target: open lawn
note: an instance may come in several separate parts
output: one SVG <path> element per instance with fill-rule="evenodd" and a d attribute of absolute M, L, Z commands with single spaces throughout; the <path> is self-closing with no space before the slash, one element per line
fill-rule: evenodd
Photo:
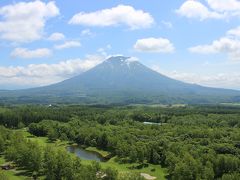
<path fill-rule="evenodd" d="M 104 168 L 110 167 L 115 169 L 118 170 L 119 174 L 121 174 L 129 172 L 133 172 L 144 173 L 148 174 L 157 178 L 157 180 L 162 180 L 166 179 L 165 177 L 167 174 L 167 170 L 163 168 L 162 169 L 159 165 L 155 165 L 149 164 L 149 166 L 148 167 L 140 168 L 142 169 L 132 168 L 137 166 L 140 164 L 134 163 L 127 163 L 121 164 L 115 161 L 116 159 L 116 157 L 114 157 L 109 160 L 110 161 L 104 162 L 100 162 L 101 166 Z M 91 164 L 92 161 L 88 160 L 82 160 L 81 162 L 84 164 Z"/>
<path fill-rule="evenodd" d="M 240 106 L 240 103 L 221 103 L 221 105 L 230 106 Z"/>
<path fill-rule="evenodd" d="M 51 145 L 59 146 L 60 148 L 60 146 L 64 147 L 68 145 L 71 142 L 65 141 L 63 141 L 57 140 L 53 142 L 49 141 L 47 137 L 37 137 L 32 135 L 25 129 L 20 129 L 22 130 L 18 130 L 16 131 L 21 131 L 23 133 L 24 137 L 30 140 L 37 142 L 39 145 L 44 147 L 48 145 L 48 144 Z"/>

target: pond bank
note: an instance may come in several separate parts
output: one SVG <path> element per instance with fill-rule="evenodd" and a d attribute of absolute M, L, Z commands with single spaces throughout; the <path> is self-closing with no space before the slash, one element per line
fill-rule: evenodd
<path fill-rule="evenodd" d="M 97 154 L 101 155 L 103 158 L 110 159 L 112 157 L 111 153 L 107 151 L 101 150 L 95 147 L 88 147 L 84 149 L 91 152 L 99 153 Z"/>
<path fill-rule="evenodd" d="M 98 150 L 97 148 L 93 147 L 91 147 L 85 148 L 79 145 L 70 145 L 66 147 L 66 150 L 71 153 L 73 153 L 80 158 L 86 160 L 91 160 L 101 162 L 105 162 L 109 159 L 110 155 L 110 153 L 106 151 Z"/>

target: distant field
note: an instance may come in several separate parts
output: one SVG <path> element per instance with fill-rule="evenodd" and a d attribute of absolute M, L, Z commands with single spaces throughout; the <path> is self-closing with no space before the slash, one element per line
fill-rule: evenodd
<path fill-rule="evenodd" d="M 2 113 L 6 111 L 8 109 L 0 107 L 0 113 Z"/>
<path fill-rule="evenodd" d="M 221 103 L 222 105 L 231 106 L 240 106 L 240 103 Z"/>
<path fill-rule="evenodd" d="M 131 104 L 127 106 L 134 106 L 139 107 L 137 106 L 142 107 L 159 107 L 163 108 L 178 107 L 184 107 L 188 105 L 186 104 L 173 104 L 169 105 L 163 104 Z"/>

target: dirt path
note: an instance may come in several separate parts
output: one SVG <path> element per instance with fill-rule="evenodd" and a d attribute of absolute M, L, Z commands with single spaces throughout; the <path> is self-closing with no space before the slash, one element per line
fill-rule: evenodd
<path fill-rule="evenodd" d="M 157 178 L 155 177 L 145 173 L 144 173 L 139 174 L 145 178 L 145 179 L 150 180 L 155 180 Z"/>

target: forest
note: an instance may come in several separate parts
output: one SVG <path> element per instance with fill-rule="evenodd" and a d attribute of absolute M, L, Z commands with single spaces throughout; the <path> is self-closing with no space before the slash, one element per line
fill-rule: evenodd
<path fill-rule="evenodd" d="M 0 151 L 2 156 L 7 160 L 13 162 L 17 166 L 27 169 L 30 173 L 32 177 L 54 180 L 63 179 L 83 180 L 100 179 L 137 179 L 144 179 L 138 173 L 121 174 L 118 169 L 102 167 L 100 163 L 94 161 L 90 164 L 85 164 L 81 159 L 71 155 L 64 149 L 60 149 L 50 145 L 42 146 L 38 143 L 29 140 L 22 135 L 19 130 L 24 129 L 33 136 L 38 137 L 45 137 L 51 142 L 59 141 L 75 143 L 84 147 L 94 147 L 100 150 L 109 152 L 118 164 L 137 164 L 141 166 L 155 165 L 166 169 L 165 179 L 178 180 L 213 179 L 232 180 L 236 180 L 240 179 L 240 107 L 223 105 L 147 106 L 134 105 L 130 106 L 103 106 L 57 105 L 46 106 L 42 105 L 20 105 L 16 106 L 1 106 L 0 111 Z M 8 179 L 4 170 L 0 170 L 0 179 Z"/>

